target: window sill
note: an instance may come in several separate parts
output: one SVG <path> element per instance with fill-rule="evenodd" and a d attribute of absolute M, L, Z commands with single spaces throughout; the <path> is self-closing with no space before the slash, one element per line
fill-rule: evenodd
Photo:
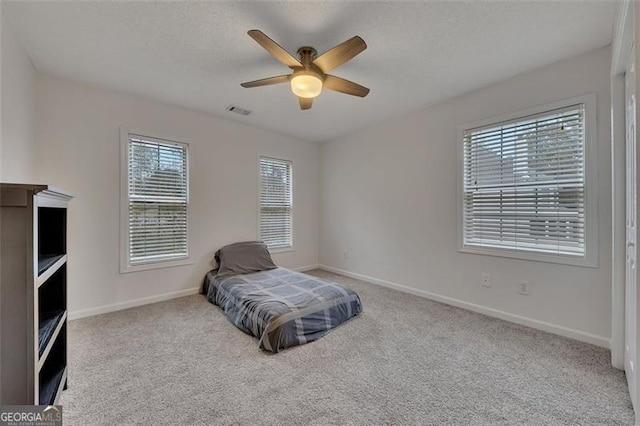
<path fill-rule="evenodd" d="M 458 248 L 458 252 L 462 253 L 482 255 L 518 259 L 522 260 L 539 262 L 561 264 L 573 266 L 594 268 L 598 268 L 597 260 L 591 259 L 587 257 L 578 257 L 560 256 L 534 252 L 516 251 L 512 251 L 505 249 L 497 249 L 475 246 L 463 246 Z"/>
<path fill-rule="evenodd" d="M 277 254 L 290 252 L 294 252 L 296 248 L 292 247 L 283 247 L 281 248 L 269 249 L 269 252 L 272 254 Z"/>
<path fill-rule="evenodd" d="M 149 270 L 166 268 L 182 266 L 191 265 L 195 263 L 187 257 L 186 259 L 174 260 L 163 261 L 144 263 L 132 265 L 127 265 L 121 266 L 120 271 L 121 274 L 126 273 L 136 272 Z"/>

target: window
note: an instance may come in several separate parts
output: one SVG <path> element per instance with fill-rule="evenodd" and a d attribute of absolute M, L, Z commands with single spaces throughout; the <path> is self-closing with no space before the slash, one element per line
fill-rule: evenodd
<path fill-rule="evenodd" d="M 529 259 L 594 266 L 595 217 L 593 200 L 588 200 L 587 169 L 590 146 L 587 142 L 587 136 L 591 136 L 587 123 L 587 108 L 592 108 L 587 99 L 580 102 L 516 117 L 475 126 L 465 126 L 461 129 L 462 149 L 462 206 L 461 212 L 462 244 L 461 251 L 466 251 Z"/>
<path fill-rule="evenodd" d="M 264 157 L 260 157 L 260 238 L 271 249 L 285 249 L 293 247 L 292 236 L 292 211 L 293 207 L 292 192 L 292 163 L 289 161 Z"/>
<path fill-rule="evenodd" d="M 186 144 L 129 133 L 123 131 L 123 156 L 126 166 L 123 171 L 123 228 L 123 246 L 126 257 L 121 271 L 125 272 L 141 269 L 149 269 L 151 263 L 157 266 L 171 266 L 188 258 L 188 161 Z"/>

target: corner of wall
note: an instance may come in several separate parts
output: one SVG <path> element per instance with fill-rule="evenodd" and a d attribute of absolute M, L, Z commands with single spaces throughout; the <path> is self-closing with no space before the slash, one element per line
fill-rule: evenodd
<path fill-rule="evenodd" d="M 0 6 L 1 55 L 0 64 L 1 71 L 0 94 L 1 99 L 0 114 L 1 135 L 0 140 L 0 181 L 23 182 L 32 182 L 35 176 L 37 158 L 35 136 L 35 121 L 36 109 L 35 105 L 36 91 L 36 70 L 7 16 Z"/>

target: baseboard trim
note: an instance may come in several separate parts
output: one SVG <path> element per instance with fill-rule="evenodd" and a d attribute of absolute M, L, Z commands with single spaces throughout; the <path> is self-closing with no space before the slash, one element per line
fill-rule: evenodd
<path fill-rule="evenodd" d="M 486 315 L 554 334 L 610 349 L 610 341 L 608 338 L 553 324 L 535 319 L 518 315 L 449 297 L 391 282 L 333 267 L 327 265 L 319 264 L 317 268 L 364 281 L 384 287 L 393 289 L 446 304 Z"/>
<path fill-rule="evenodd" d="M 200 287 L 166 293 L 154 296 L 142 298 L 124 302 L 76 311 L 69 313 L 69 320 L 73 320 L 97 315 L 131 308 L 154 303 L 191 295 L 199 293 Z"/>
<path fill-rule="evenodd" d="M 312 264 L 314 265 L 310 265 L 299 267 L 293 268 L 292 270 L 299 272 L 304 272 L 316 269 L 318 269 L 321 267 L 317 264 Z"/>
<path fill-rule="evenodd" d="M 69 320 L 73 320 L 122 310 L 177 298 L 191 295 L 199 293 L 200 289 L 199 287 L 189 289 L 166 293 L 154 296 L 108 305 L 71 312 L 69 314 Z M 292 268 L 296 271 L 303 272 L 319 268 L 319 264 L 313 264 L 300 267 Z"/>

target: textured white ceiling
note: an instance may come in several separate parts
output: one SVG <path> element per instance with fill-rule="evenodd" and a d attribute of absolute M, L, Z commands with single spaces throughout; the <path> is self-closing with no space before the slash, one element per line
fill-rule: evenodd
<path fill-rule="evenodd" d="M 607 45 L 611 42 L 615 8 L 614 1 L 557 1 L 355 2 L 349 1 L 233 2 L 67 2 L 5 1 L 2 6 L 37 70 L 159 100 L 315 141 L 324 141 L 384 120 L 411 112 L 423 106 L 473 90 L 549 63 Z M 249 89 L 240 88 L 241 82 L 287 73 L 288 69 L 274 59 L 247 35 L 246 30 L 259 28 L 293 54 L 302 45 L 312 45 L 321 53 L 352 36 L 359 35 L 367 42 L 369 48 L 348 63 L 332 71 L 336 75 L 369 87 L 372 92 L 364 99 L 326 91 L 317 98 L 311 111 L 301 111 L 287 84 Z M 230 103 L 254 111 L 250 116 L 243 117 L 224 110 Z"/>

